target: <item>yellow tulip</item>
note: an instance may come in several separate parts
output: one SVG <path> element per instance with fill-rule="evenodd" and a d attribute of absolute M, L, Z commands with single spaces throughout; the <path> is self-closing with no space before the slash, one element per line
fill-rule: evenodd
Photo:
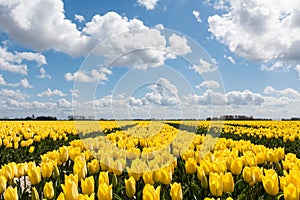
<path fill-rule="evenodd" d="M 244 167 L 242 175 L 244 180 L 248 183 L 250 183 L 254 180 L 253 179 L 252 173 L 250 167 L 246 166 L 247 167 Z"/>
<path fill-rule="evenodd" d="M 161 189 L 159 185 L 155 190 L 154 187 L 152 185 L 148 184 L 146 184 L 143 189 L 143 195 L 142 199 L 145 200 L 160 200 L 160 191 Z"/>
<path fill-rule="evenodd" d="M 105 183 L 100 183 L 98 187 L 98 191 L 97 193 L 98 199 L 105 200 L 111 200 L 112 198 L 113 193 L 112 192 L 112 185 L 108 185 Z"/>
<path fill-rule="evenodd" d="M 284 199 L 287 200 L 299 200 L 300 195 L 299 194 L 299 188 L 297 188 L 294 184 L 290 183 L 284 188 L 283 193 L 284 191 Z"/>
<path fill-rule="evenodd" d="M 162 184 L 166 185 L 170 184 L 170 183 L 172 180 L 172 172 L 169 168 L 165 167 L 167 168 L 164 168 L 160 170 L 159 180 Z"/>
<path fill-rule="evenodd" d="M 63 192 L 61 192 L 58 197 L 57 200 L 65 200 L 65 197 Z"/>
<path fill-rule="evenodd" d="M 6 190 L 6 186 L 7 182 L 6 178 L 2 175 L 0 175 L 0 195 Z"/>
<path fill-rule="evenodd" d="M 12 187 L 8 187 L 5 192 L 4 195 L 4 200 L 18 200 L 18 198 L 17 187 L 13 188 Z"/>
<path fill-rule="evenodd" d="M 78 200 L 94 200 L 95 198 L 95 193 L 91 194 L 90 196 L 81 194 L 79 194 Z"/>
<path fill-rule="evenodd" d="M 70 181 L 64 182 L 66 183 L 61 185 L 64 195 L 65 199 L 68 200 L 77 200 L 78 198 L 78 192 L 76 184 L 74 181 L 68 180 Z"/>
<path fill-rule="evenodd" d="M 81 180 L 81 185 L 83 195 L 84 194 L 91 195 L 94 191 L 94 177 L 92 176 L 89 177 L 84 180 Z"/>
<path fill-rule="evenodd" d="M 33 153 L 35 148 L 34 146 L 30 146 L 29 151 L 29 153 Z"/>
<path fill-rule="evenodd" d="M 57 179 L 60 175 L 60 174 L 57 164 L 55 164 L 53 170 L 53 178 Z"/>
<path fill-rule="evenodd" d="M 201 187 L 204 189 L 207 189 L 208 187 L 208 183 L 207 178 L 205 172 L 203 168 L 199 166 L 197 166 L 197 176 L 201 183 Z"/>
<path fill-rule="evenodd" d="M 276 172 L 272 175 L 263 176 L 262 179 L 263 185 L 265 190 L 269 195 L 274 196 L 279 192 L 278 176 Z"/>
<path fill-rule="evenodd" d="M 144 184 L 148 184 L 147 183 L 151 185 L 155 184 L 154 183 L 153 176 L 153 172 L 144 172 L 143 175 Z"/>
<path fill-rule="evenodd" d="M 51 180 L 50 182 L 46 182 L 44 188 L 43 187 L 44 198 L 49 199 L 53 199 L 54 195 L 54 192 L 53 183 Z"/>
<path fill-rule="evenodd" d="M 183 198 L 182 190 L 181 185 L 180 183 L 176 183 L 176 182 L 173 184 L 171 184 L 170 195 L 172 200 L 182 200 Z"/>
<path fill-rule="evenodd" d="M 134 177 L 131 176 L 129 179 L 125 179 L 125 184 L 126 194 L 129 198 L 133 198 L 136 192 L 136 182 L 134 178 Z"/>
<path fill-rule="evenodd" d="M 36 184 L 40 183 L 41 179 L 41 171 L 40 167 L 32 167 L 34 168 L 30 168 L 28 169 L 28 173 L 29 181 L 30 181 L 32 185 L 36 185 Z"/>
<path fill-rule="evenodd" d="M 109 181 L 108 172 L 100 172 L 98 180 L 98 184 L 103 183 L 107 184 L 108 185 L 109 185 Z"/>
<path fill-rule="evenodd" d="M 89 164 L 88 162 L 88 170 L 91 174 L 95 174 L 99 172 L 100 171 L 100 167 L 99 162 L 97 159 L 92 160 Z"/>
<path fill-rule="evenodd" d="M 39 194 L 35 187 L 32 187 L 31 194 L 31 200 L 39 200 Z"/>
<path fill-rule="evenodd" d="M 68 148 L 65 146 L 59 148 L 59 152 L 60 154 L 59 153 L 60 162 L 63 163 L 67 161 L 69 157 Z"/>
<path fill-rule="evenodd" d="M 23 163 L 19 163 L 18 165 L 17 163 L 17 169 L 18 167 L 17 174 L 14 176 L 17 178 L 19 178 L 25 175 L 27 171 L 27 165 Z"/>
<path fill-rule="evenodd" d="M 229 172 L 227 173 L 225 173 L 224 175 L 222 174 L 223 191 L 225 193 L 230 192 L 231 194 L 234 190 L 234 181 L 231 173 Z"/>
<path fill-rule="evenodd" d="M 241 158 L 236 158 L 232 160 L 230 168 L 232 174 L 237 175 L 241 174 L 243 167 L 243 162 Z"/>
<path fill-rule="evenodd" d="M 84 179 L 86 177 L 87 173 L 86 161 L 85 160 L 83 161 L 78 159 L 77 161 L 76 158 L 79 158 L 79 156 L 76 156 L 75 161 L 76 160 L 74 165 L 73 168 L 73 174 L 77 174 L 78 176 L 78 180 Z"/>
<path fill-rule="evenodd" d="M 185 169 L 187 174 L 192 174 L 196 173 L 197 162 L 196 161 L 194 158 L 188 158 L 188 159 L 185 164 Z"/>
<path fill-rule="evenodd" d="M 42 176 L 44 178 L 50 178 L 52 174 L 54 165 L 53 161 L 49 160 L 45 161 L 43 163 L 43 160 L 41 164 Z"/>
<path fill-rule="evenodd" d="M 280 161 L 281 160 L 284 158 L 285 154 L 284 148 L 280 147 L 276 149 L 276 155 Z"/>
<path fill-rule="evenodd" d="M 75 175 L 71 174 L 69 176 L 65 175 L 65 182 L 71 181 L 75 183 L 78 188 L 78 176 L 76 173 Z"/>
<path fill-rule="evenodd" d="M 12 180 L 14 177 L 14 171 L 12 167 L 13 166 L 8 165 L 4 165 L 3 169 L 2 170 L 2 175 L 8 180 Z"/>
<path fill-rule="evenodd" d="M 219 197 L 222 196 L 223 190 L 223 186 L 222 181 L 220 175 L 219 175 L 216 173 L 210 173 L 209 178 L 209 187 L 211 192 L 213 196 Z"/>

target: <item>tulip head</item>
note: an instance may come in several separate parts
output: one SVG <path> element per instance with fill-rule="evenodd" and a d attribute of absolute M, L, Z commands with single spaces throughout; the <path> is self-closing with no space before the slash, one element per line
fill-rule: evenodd
<path fill-rule="evenodd" d="M 131 176 L 129 179 L 125 179 L 125 184 L 126 194 L 129 198 L 133 198 L 136 192 L 136 182 L 134 178 L 134 177 Z"/>

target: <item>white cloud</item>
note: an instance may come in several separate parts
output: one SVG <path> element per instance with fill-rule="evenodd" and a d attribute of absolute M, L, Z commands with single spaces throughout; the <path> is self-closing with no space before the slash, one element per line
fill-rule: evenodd
<path fill-rule="evenodd" d="M 47 90 L 42 92 L 38 94 L 37 95 L 37 96 L 42 97 L 49 97 L 58 96 L 62 97 L 67 96 L 66 94 L 61 91 L 57 89 L 51 90 L 49 87 Z"/>
<path fill-rule="evenodd" d="M 27 52 L 16 52 L 18 51 L 13 52 L 9 52 L 6 47 L 1 47 L 0 45 L 0 70 L 8 71 L 14 73 L 19 73 L 25 75 L 27 75 L 27 64 L 22 63 L 26 60 L 27 61 L 35 61 L 38 65 L 38 66 L 42 65 L 47 64 L 45 56 L 39 53 Z"/>
<path fill-rule="evenodd" d="M 282 90 L 277 90 L 272 86 L 268 86 L 264 89 L 264 93 L 267 94 L 272 95 L 281 96 L 293 99 L 297 99 L 299 98 L 300 100 L 300 93 L 296 90 L 291 88 L 287 88 Z"/>
<path fill-rule="evenodd" d="M 0 17 L 0 28 L 7 33 L 18 42 L 24 45 L 40 51 L 45 50 L 53 49 L 57 51 L 61 51 L 71 55 L 81 55 L 86 49 L 87 37 L 81 34 L 81 32 L 77 30 L 76 25 L 66 18 L 64 12 L 64 5 L 62 0 L 47 0 L 41 1 L 37 0 L 33 0 L 29 2 L 14 0 L 4 0 L 0 2 L 0 10 L 2 11 Z"/>
<path fill-rule="evenodd" d="M 20 81 L 20 86 L 24 88 L 33 88 L 33 87 L 29 82 L 27 79 L 28 78 L 25 78 Z"/>
<path fill-rule="evenodd" d="M 169 47 L 166 49 L 172 53 L 170 54 L 174 54 L 176 56 L 173 56 L 171 55 L 172 58 L 176 58 L 177 55 L 184 55 L 190 53 L 191 53 L 191 49 L 189 45 L 186 43 L 188 43 L 186 38 L 185 37 L 181 37 L 175 34 L 172 34 L 169 38 Z"/>
<path fill-rule="evenodd" d="M 192 12 L 195 17 L 197 21 L 197 22 L 201 23 L 202 21 L 200 17 L 200 12 L 195 10 L 192 11 L 194 12 Z"/>
<path fill-rule="evenodd" d="M 152 10 L 156 7 L 158 0 L 137 0 L 137 1 L 139 4 L 140 5 L 144 7 L 148 10 Z"/>
<path fill-rule="evenodd" d="M 37 77 L 41 79 L 42 79 L 46 78 L 51 79 L 51 77 L 46 71 L 43 67 L 41 69 L 40 67 L 40 71 L 39 69 L 40 73 Z"/>
<path fill-rule="evenodd" d="M 194 65 L 190 67 L 190 69 L 194 69 L 193 70 L 201 75 L 201 74 L 213 72 L 217 70 L 217 68 L 214 61 L 211 62 L 213 63 L 210 63 L 200 58 L 199 61 L 199 65 Z"/>
<path fill-rule="evenodd" d="M 278 61 L 270 65 L 264 64 L 261 65 L 261 70 L 264 71 L 268 71 L 283 72 L 289 71 L 293 66 L 289 64 L 285 63 L 281 61 Z"/>
<path fill-rule="evenodd" d="M 161 78 L 157 80 L 157 82 L 153 85 L 151 85 L 147 88 L 151 90 L 152 91 L 147 93 L 141 98 L 130 97 L 129 96 L 128 101 L 131 106 L 143 106 L 151 104 L 153 105 L 166 106 L 172 106 L 177 105 L 181 102 L 180 101 L 178 94 L 178 90 L 175 85 L 174 85 L 164 78 Z"/>
<path fill-rule="evenodd" d="M 227 93 L 226 96 L 226 103 L 229 105 L 262 105 L 264 102 L 264 98 L 261 94 L 255 93 L 249 90 L 246 90 L 242 91 L 232 91 Z"/>
<path fill-rule="evenodd" d="M 74 19 L 78 21 L 80 23 L 84 22 L 85 20 L 84 16 L 76 14 L 75 15 Z"/>
<path fill-rule="evenodd" d="M 194 87 L 198 88 L 196 89 L 207 88 L 212 89 L 219 88 L 220 86 L 219 82 L 218 82 L 214 80 L 207 80 L 209 81 L 204 81 L 200 84 Z"/>
<path fill-rule="evenodd" d="M 49 50 L 59 51 L 74 56 L 85 56 L 97 45 L 102 41 L 102 48 L 96 49 L 94 53 L 105 57 L 108 65 L 113 61 L 120 66 L 132 66 L 139 67 L 139 65 L 144 65 L 157 66 L 163 64 L 166 59 L 170 59 L 166 48 L 181 47 L 186 51 L 188 46 L 174 46 L 170 47 L 166 46 L 166 38 L 162 35 L 158 29 L 153 29 L 145 26 L 141 20 L 135 18 L 131 19 L 122 16 L 115 12 L 109 12 L 102 16 L 97 14 L 79 30 L 71 20 L 67 19 L 64 13 L 63 0 L 46 0 L 42 1 L 34 0 L 29 3 L 15 0 L 11 1 L 0 1 L 0 9 L 4 11 L 0 17 L 0 28 L 18 42 L 26 46 L 40 51 Z M 146 5 L 150 9 L 156 5 L 157 0 L 151 1 L 140 1 L 141 4 Z M 178 40 L 179 38 L 174 38 L 178 41 L 170 42 L 174 45 L 183 45 L 184 40 Z M 115 36 L 119 36 L 109 40 L 105 40 Z M 124 55 L 120 59 L 116 60 L 120 55 Z M 41 59 L 39 64 L 44 63 Z M 30 56 L 26 55 L 27 59 Z"/>
<path fill-rule="evenodd" d="M 293 61 L 300 59 L 299 53 L 298 55 L 300 44 L 299 13 L 300 1 L 271 0 L 267 1 L 253 0 L 242 0 L 238 1 L 234 0 L 228 0 L 226 6 L 224 7 L 224 14 L 211 16 L 208 18 L 209 30 L 218 40 L 227 45 L 230 50 L 236 54 L 247 59 L 265 62 L 280 60 L 285 61 Z M 223 6 L 225 1 L 218 1 L 223 2 Z"/>
<path fill-rule="evenodd" d="M 299 79 L 300 77 L 300 65 L 296 65 L 295 69 L 298 73 L 299 75 Z"/>
<path fill-rule="evenodd" d="M 4 100 L 10 99 L 19 101 L 24 100 L 25 100 L 27 96 L 28 98 L 28 95 L 24 93 L 19 90 L 13 90 L 5 89 L 1 89 L 0 92 L 1 99 Z"/>
<path fill-rule="evenodd" d="M 224 58 L 228 59 L 233 65 L 236 65 L 236 63 L 234 59 L 233 58 L 233 57 L 225 55 L 224 54 Z"/>
<path fill-rule="evenodd" d="M 65 75 L 65 79 L 68 81 L 85 82 L 98 82 L 103 84 L 104 82 L 108 80 L 108 75 L 112 75 L 112 71 L 107 68 L 100 68 L 100 70 L 94 70 L 96 69 L 91 70 L 90 75 L 89 75 L 84 71 L 78 71 L 72 74 L 73 73 L 66 73 Z"/>

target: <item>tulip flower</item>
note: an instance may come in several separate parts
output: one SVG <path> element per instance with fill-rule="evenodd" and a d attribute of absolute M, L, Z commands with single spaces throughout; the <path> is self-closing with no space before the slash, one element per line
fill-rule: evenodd
<path fill-rule="evenodd" d="M 262 178 L 263 186 L 265 190 L 269 195 L 274 196 L 279 192 L 278 176 L 276 172 L 272 175 L 263 176 Z"/>
<path fill-rule="evenodd" d="M 17 163 L 17 169 L 18 167 L 17 174 L 15 176 L 16 178 L 20 178 L 20 177 L 24 176 L 27 170 L 27 165 L 23 163 L 19 163 L 18 165 Z"/>
<path fill-rule="evenodd" d="M 29 153 L 33 153 L 35 148 L 34 146 L 30 146 L 29 151 Z"/>
<path fill-rule="evenodd" d="M 40 183 L 41 179 L 41 171 L 40 167 L 32 167 L 34 168 L 30 168 L 28 169 L 28 173 L 29 181 L 30 181 L 32 185 L 38 185 L 36 184 Z"/>
<path fill-rule="evenodd" d="M 76 156 L 75 161 L 76 159 L 74 166 L 73 167 L 73 173 L 78 175 L 78 180 L 84 179 L 86 177 L 87 173 L 86 161 L 84 161 L 86 160 L 82 161 L 78 159 L 77 161 L 76 158 L 79 158 L 79 156 Z"/>
<path fill-rule="evenodd" d="M 211 192 L 213 196 L 219 197 L 222 196 L 223 190 L 223 186 L 221 176 L 216 173 L 210 173 L 209 178 L 209 187 Z"/>
<path fill-rule="evenodd" d="M 54 165 L 53 161 L 49 160 L 48 160 L 44 162 L 42 161 L 41 165 L 42 175 L 43 178 L 50 178 L 52 174 Z"/>
<path fill-rule="evenodd" d="M 81 194 L 79 194 L 78 199 L 79 200 L 94 200 L 95 198 L 95 193 L 91 194 L 90 196 Z"/>
<path fill-rule="evenodd" d="M 155 190 L 154 187 L 152 185 L 148 184 L 146 184 L 143 189 L 143 195 L 142 200 L 160 200 L 160 191 L 161 189 L 159 185 Z"/>
<path fill-rule="evenodd" d="M 109 181 L 108 172 L 100 172 L 98 180 L 98 184 L 103 183 L 107 184 L 108 185 L 109 185 Z"/>
<path fill-rule="evenodd" d="M 147 184 L 147 183 L 151 185 L 155 184 L 154 183 L 153 176 L 153 172 L 144 172 L 143 175 L 143 179 L 145 184 Z"/>
<path fill-rule="evenodd" d="M 43 187 L 44 198 L 49 199 L 53 199 L 54 195 L 54 192 L 53 183 L 51 180 L 50 182 L 46 182 L 44 188 Z"/>
<path fill-rule="evenodd" d="M 181 185 L 180 183 L 176 183 L 176 182 L 173 184 L 171 184 L 170 195 L 172 200 L 182 200 L 183 198 L 182 190 Z"/>
<path fill-rule="evenodd" d="M 232 174 L 237 175 L 241 174 L 243 167 L 243 162 L 241 158 L 236 158 L 232 160 L 230 168 Z"/>
<path fill-rule="evenodd" d="M 188 158 L 188 159 L 185 164 L 185 169 L 187 174 L 192 174 L 196 173 L 197 162 L 196 161 L 194 158 Z"/>
<path fill-rule="evenodd" d="M 113 193 L 112 192 L 112 185 L 108 185 L 105 183 L 100 183 L 98 187 L 98 191 L 97 193 L 98 199 L 105 200 L 111 200 L 112 198 Z"/>
<path fill-rule="evenodd" d="M 18 200 L 18 198 L 17 187 L 13 188 L 12 187 L 8 187 L 5 192 L 4 195 L 4 200 Z"/>
<path fill-rule="evenodd" d="M 11 165 L 5 165 L 2 170 L 3 177 L 4 175 L 7 180 L 12 180 L 14 177 L 14 171 Z"/>
<path fill-rule="evenodd" d="M 136 192 L 136 182 L 134 178 L 134 177 L 131 176 L 129 179 L 125 179 L 125 184 L 126 194 L 129 198 L 133 198 Z"/>
<path fill-rule="evenodd" d="M 61 192 L 57 198 L 57 200 L 65 200 L 65 197 L 63 192 Z"/>
<path fill-rule="evenodd" d="M 76 173 L 75 175 L 71 174 L 69 176 L 65 175 L 65 182 L 71 181 L 75 183 L 78 188 L 78 176 Z"/>
<path fill-rule="evenodd" d="M 88 170 L 91 174 L 95 174 L 99 172 L 100 171 L 100 167 L 99 162 L 97 159 L 92 160 L 89 164 L 88 162 Z"/>
<path fill-rule="evenodd" d="M 6 186 L 7 182 L 6 178 L 2 175 L 0 175 L 0 195 L 6 190 Z"/>
<path fill-rule="evenodd" d="M 290 183 L 284 188 L 283 193 L 284 191 L 284 199 L 287 200 L 299 200 L 300 195 L 299 192 L 299 188 L 297 188 L 294 184 Z"/>
<path fill-rule="evenodd" d="M 59 148 L 59 154 L 60 152 L 59 156 L 60 162 L 63 163 L 67 161 L 69 157 L 68 148 L 65 146 Z"/>
<path fill-rule="evenodd" d="M 160 170 L 159 180 L 162 184 L 166 185 L 170 184 L 170 183 L 172 180 L 172 171 L 167 167 Z"/>
<path fill-rule="evenodd" d="M 222 179 L 223 187 L 223 192 L 225 193 L 230 192 L 231 194 L 234 190 L 234 181 L 231 173 L 230 172 L 221 175 Z"/>
<path fill-rule="evenodd" d="M 197 166 L 197 176 L 201 183 L 201 187 L 204 189 L 207 189 L 208 187 L 208 183 L 207 178 L 205 172 L 203 168 L 199 166 Z"/>
<path fill-rule="evenodd" d="M 39 194 L 35 187 L 32 187 L 31 194 L 31 200 L 39 200 Z"/>
<path fill-rule="evenodd" d="M 63 183 L 61 186 L 64 194 L 65 200 L 75 200 L 73 199 L 77 200 L 78 198 L 78 192 L 76 183 L 74 181 L 68 180 L 70 181 L 66 181 L 64 185 Z"/>
<path fill-rule="evenodd" d="M 84 180 L 81 180 L 81 185 L 83 195 L 84 194 L 91 195 L 94 191 L 94 177 L 92 176 L 89 177 Z"/>

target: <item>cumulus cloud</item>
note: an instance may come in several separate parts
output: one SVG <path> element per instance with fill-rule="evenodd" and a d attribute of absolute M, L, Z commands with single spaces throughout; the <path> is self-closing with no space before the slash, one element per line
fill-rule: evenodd
<path fill-rule="evenodd" d="M 40 73 L 37 77 L 40 79 L 42 79 L 46 78 L 51 79 L 51 77 L 46 71 L 43 67 L 41 69 L 40 67 L 40 71 L 39 69 Z"/>
<path fill-rule="evenodd" d="M 220 86 L 219 82 L 218 82 L 214 80 L 206 80 L 208 81 L 204 81 L 200 84 L 194 87 L 198 88 L 196 89 L 207 88 L 212 89 L 219 88 Z"/>
<path fill-rule="evenodd" d="M 220 7 L 225 12 L 222 15 L 218 14 L 208 17 L 209 31 L 214 35 L 216 39 L 227 45 L 230 50 L 236 54 L 249 60 L 267 62 L 280 60 L 285 61 L 297 61 L 300 59 L 299 52 L 300 35 L 299 22 L 299 10 L 300 2 L 296 1 L 272 0 L 267 1 L 253 0 L 243 0 L 239 1 L 229 0 L 224 4 L 225 1 L 218 1 L 220 6 L 222 2 L 224 7 Z"/>
<path fill-rule="evenodd" d="M 19 101 L 24 100 L 28 97 L 28 95 L 24 93 L 19 90 L 2 89 L 0 91 L 0 95 L 2 100 L 7 100 L 7 99 L 11 100 L 15 100 Z"/>
<path fill-rule="evenodd" d="M 197 22 L 201 23 L 202 21 L 200 17 L 200 12 L 195 10 L 192 11 L 194 12 L 192 12 L 197 21 Z"/>
<path fill-rule="evenodd" d="M 180 101 L 178 94 L 178 90 L 176 86 L 174 85 L 168 80 L 164 78 L 159 78 L 155 84 L 148 86 L 148 89 L 152 90 L 150 91 L 152 92 L 148 92 L 141 98 L 130 97 L 129 96 L 128 101 L 131 106 L 139 106 L 150 105 L 150 104 L 154 105 L 167 106 L 172 106 L 177 105 L 181 102 Z"/>
<path fill-rule="evenodd" d="M 90 75 L 88 74 L 84 71 L 78 71 L 72 74 L 73 73 L 66 73 L 65 75 L 65 79 L 68 81 L 85 82 L 98 82 L 102 84 L 106 81 L 108 80 L 108 75 L 112 75 L 112 71 L 107 68 L 100 68 L 100 70 L 94 70 L 96 69 L 91 70 Z"/>
<path fill-rule="evenodd" d="M 20 81 L 20 86 L 24 88 L 33 88 L 33 87 L 29 82 L 27 79 L 28 78 L 25 78 Z"/>
<path fill-rule="evenodd" d="M 75 13 L 74 19 L 80 23 L 84 22 L 85 20 L 84 16 L 76 14 Z"/>
<path fill-rule="evenodd" d="M 60 90 L 56 89 L 52 90 L 49 88 L 47 90 L 42 92 L 38 94 L 37 95 L 37 96 L 42 97 L 48 97 L 59 96 L 61 97 L 68 96 Z"/>
<path fill-rule="evenodd" d="M 206 61 L 201 58 L 199 59 L 199 63 L 198 65 L 194 65 L 190 67 L 190 69 L 194 69 L 193 70 L 201 75 L 205 73 L 208 73 L 213 72 L 217 70 L 217 66 L 216 66 L 214 61 L 212 59 L 211 63 L 210 63 Z"/>
<path fill-rule="evenodd" d="M 0 28 L 11 36 L 16 41 L 26 46 L 40 51 L 49 50 L 59 51 L 74 56 L 85 56 L 101 42 L 102 46 L 93 52 L 100 56 L 104 56 L 107 64 L 113 63 L 120 66 L 138 66 L 146 63 L 152 66 L 157 66 L 163 64 L 166 59 L 170 59 L 169 54 L 166 52 L 168 48 L 176 50 L 180 55 L 189 50 L 187 46 L 183 44 L 184 40 L 175 36 L 168 38 L 162 36 L 159 30 L 150 28 L 144 25 L 143 21 L 135 18 L 131 19 L 121 16 L 115 12 L 109 12 L 103 15 L 96 15 L 92 17 L 91 21 L 87 22 L 83 28 L 78 29 L 75 24 L 64 15 L 63 0 L 46 0 L 42 1 L 34 0 L 29 3 L 15 0 L 11 1 L 0 1 Z M 140 1 L 141 4 L 146 5 L 150 9 L 156 5 L 157 1 Z M 172 46 L 167 46 L 167 39 L 169 39 Z M 110 40 L 105 40 L 112 37 L 116 37 Z M 182 48 L 182 53 L 177 47 Z M 82 18 L 77 15 L 77 19 Z"/>
<path fill-rule="evenodd" d="M 158 0 L 137 0 L 137 1 L 139 4 L 140 5 L 144 7 L 148 10 L 153 10 L 156 6 L 158 2 Z"/>
<path fill-rule="evenodd" d="M 13 52 L 9 52 L 6 47 L 1 47 L 0 45 L 0 70 L 9 71 L 7 72 L 17 73 L 25 75 L 27 75 L 27 64 L 24 64 L 24 61 L 32 61 L 36 62 L 39 66 L 46 64 L 47 64 L 45 56 L 39 53 L 27 52 L 16 52 L 18 51 Z"/>
<path fill-rule="evenodd" d="M 300 93 L 296 90 L 291 88 L 287 88 L 282 90 L 278 90 L 276 89 L 272 86 L 268 86 L 264 89 L 264 93 L 266 94 L 279 96 L 283 96 L 289 98 L 296 99 L 300 99 Z"/>

